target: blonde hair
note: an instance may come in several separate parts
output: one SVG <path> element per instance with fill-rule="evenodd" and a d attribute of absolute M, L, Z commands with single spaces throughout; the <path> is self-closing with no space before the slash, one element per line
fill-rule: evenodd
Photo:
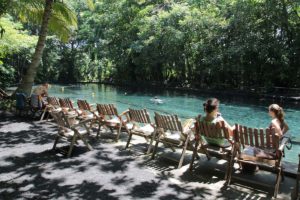
<path fill-rule="evenodd" d="M 271 104 L 269 107 L 269 111 L 275 112 L 274 113 L 276 118 L 280 121 L 281 125 L 285 124 L 284 123 L 284 116 L 285 114 L 282 107 L 281 107 L 277 104 Z"/>

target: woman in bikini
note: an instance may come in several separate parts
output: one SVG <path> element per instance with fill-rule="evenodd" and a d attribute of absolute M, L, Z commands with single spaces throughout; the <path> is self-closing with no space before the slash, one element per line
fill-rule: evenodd
<path fill-rule="evenodd" d="M 283 108 L 276 104 L 271 104 L 269 107 L 269 114 L 272 118 L 272 120 L 269 127 L 275 129 L 275 133 L 281 137 L 290 129 L 284 120 L 284 113 Z"/>

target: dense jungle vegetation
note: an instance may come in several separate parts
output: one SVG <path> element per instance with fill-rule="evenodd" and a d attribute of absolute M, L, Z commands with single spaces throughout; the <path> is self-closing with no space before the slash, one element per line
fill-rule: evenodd
<path fill-rule="evenodd" d="M 72 27 L 71 34 L 66 37 L 58 37 L 51 29 L 48 34 L 46 44 L 36 77 L 35 82 L 50 82 L 63 83 L 86 82 L 99 82 L 109 80 L 116 82 L 165 84 L 171 86 L 182 86 L 200 88 L 236 88 L 241 89 L 249 87 L 300 87 L 300 0 L 96 0 L 92 9 L 88 8 L 83 1 L 72 0 L 64 2 L 77 18 L 77 24 Z M 30 64 L 37 41 L 39 30 L 39 24 L 29 20 L 24 20 L 15 12 L 2 12 L 7 8 L 0 3 L 0 87 L 18 83 Z M 52 28 L 56 29 L 65 28 L 61 25 Z M 32 12 L 32 17 L 39 14 Z"/>

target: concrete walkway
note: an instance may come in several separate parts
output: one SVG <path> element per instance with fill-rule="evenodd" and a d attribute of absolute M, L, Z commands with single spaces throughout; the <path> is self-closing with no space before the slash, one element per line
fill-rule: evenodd
<path fill-rule="evenodd" d="M 177 163 L 164 157 L 170 153 L 160 153 L 155 160 L 151 160 L 149 156 L 145 156 L 142 151 L 147 150 L 142 139 L 133 138 L 135 144 L 128 150 L 123 150 L 128 136 L 123 132 L 120 142 L 115 143 L 105 135 L 97 140 L 91 136 L 90 142 L 94 149 L 93 151 L 88 151 L 81 142 L 74 150 L 72 157 L 68 159 L 57 152 L 51 150 L 56 132 L 56 125 L 50 122 L 33 122 L 29 120 L 18 119 L 8 114 L 0 113 L 0 199 L 127 199 L 256 199 L 270 199 L 272 194 L 276 175 L 262 172 L 253 175 L 243 176 L 255 180 L 269 184 L 271 188 L 265 188 L 239 181 L 234 182 L 228 187 L 223 187 L 224 167 L 225 161 L 212 160 L 207 162 L 204 155 L 195 165 L 195 169 L 192 173 L 188 169 L 191 153 L 188 154 L 184 166 L 180 169 L 176 169 Z M 281 185 L 279 199 L 290 199 L 290 193 L 295 183 L 295 179 L 287 178 Z M 59 143 L 58 146 L 66 148 L 68 143 Z M 175 158 L 179 156 L 179 151 L 177 155 L 172 152 L 171 157 Z"/>

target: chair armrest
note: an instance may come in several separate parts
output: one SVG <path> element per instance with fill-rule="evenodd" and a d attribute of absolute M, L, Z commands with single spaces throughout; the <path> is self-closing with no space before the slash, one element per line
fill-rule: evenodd
<path fill-rule="evenodd" d="M 279 145 L 279 146 L 278 150 L 281 151 L 285 150 L 284 149 L 284 148 L 289 141 L 291 136 L 289 133 L 285 133 L 287 134 L 284 134 Z"/>
<path fill-rule="evenodd" d="M 78 114 L 65 114 L 65 116 L 69 119 L 78 117 Z"/>
<path fill-rule="evenodd" d="M 130 118 L 128 114 L 129 112 L 129 110 L 127 110 L 123 111 L 120 115 L 119 113 L 120 120 L 122 120 L 122 117 L 125 116 L 126 118 L 126 122 L 130 121 Z"/>
<path fill-rule="evenodd" d="M 79 127 L 86 124 L 87 123 L 92 121 L 92 119 L 86 119 L 81 121 L 77 124 L 75 124 L 71 126 L 72 129 L 75 128 Z"/>
<path fill-rule="evenodd" d="M 126 116 L 128 114 L 129 110 L 126 110 L 124 111 L 120 114 L 118 115 L 121 116 L 125 115 Z"/>

